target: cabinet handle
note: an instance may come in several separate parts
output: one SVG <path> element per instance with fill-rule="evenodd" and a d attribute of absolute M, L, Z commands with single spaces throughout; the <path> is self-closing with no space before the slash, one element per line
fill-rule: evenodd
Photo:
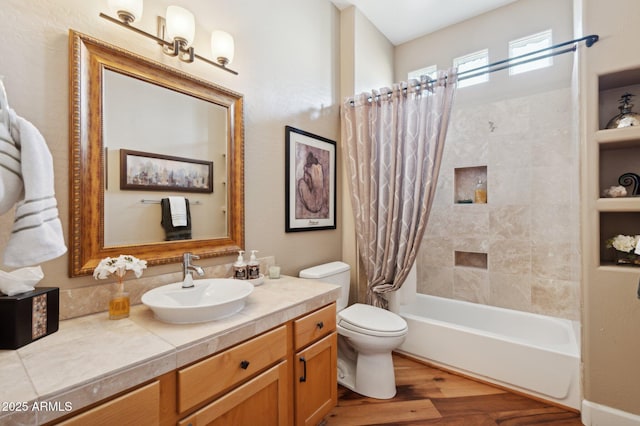
<path fill-rule="evenodd" d="M 321 329 L 319 330 L 323 329 L 324 326 L 323 321 L 319 321 L 316 325 L 318 329 Z"/>
<path fill-rule="evenodd" d="M 303 363 L 303 376 L 299 378 L 299 381 L 302 382 L 306 382 L 307 370 L 307 365 L 306 360 L 304 357 L 300 357 L 299 360 L 299 361 Z"/>
<path fill-rule="evenodd" d="M 240 367 L 245 370 L 247 369 L 250 363 L 249 361 L 243 360 L 242 360 L 240 364 Z"/>

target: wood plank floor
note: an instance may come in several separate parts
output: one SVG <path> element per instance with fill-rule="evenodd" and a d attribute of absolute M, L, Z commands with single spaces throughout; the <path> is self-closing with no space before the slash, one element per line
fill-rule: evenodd
<path fill-rule="evenodd" d="M 338 425 L 342 426 L 369 425 L 415 425 L 480 426 L 499 425 L 504 426 L 527 425 L 582 425 L 579 413 L 565 410 L 555 406 L 519 395 L 420 363 L 394 353 L 395 374 L 398 393 L 392 400 L 379 400 L 365 397 L 339 386 L 338 404 L 325 419 L 324 426 Z"/>

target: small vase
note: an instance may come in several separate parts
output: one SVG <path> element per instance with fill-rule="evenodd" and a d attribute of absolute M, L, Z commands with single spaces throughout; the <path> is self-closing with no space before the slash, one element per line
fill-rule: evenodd
<path fill-rule="evenodd" d="M 130 307 L 130 302 L 129 293 L 124 291 L 124 285 L 121 281 L 117 284 L 117 288 L 115 292 L 112 296 L 109 302 L 109 319 L 115 320 L 129 317 Z"/>

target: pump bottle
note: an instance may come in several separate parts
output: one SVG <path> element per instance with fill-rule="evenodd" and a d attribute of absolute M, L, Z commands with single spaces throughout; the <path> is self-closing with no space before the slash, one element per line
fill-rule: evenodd
<path fill-rule="evenodd" d="M 233 265 L 234 271 L 234 278 L 236 279 L 247 280 L 247 265 L 245 262 L 243 257 L 244 251 L 240 250 L 238 257 L 236 261 Z"/>
<path fill-rule="evenodd" d="M 258 279 L 260 276 L 260 264 L 257 259 L 255 254 L 257 253 L 257 250 L 251 250 L 251 254 L 250 259 L 247 265 L 248 277 L 249 280 Z"/>

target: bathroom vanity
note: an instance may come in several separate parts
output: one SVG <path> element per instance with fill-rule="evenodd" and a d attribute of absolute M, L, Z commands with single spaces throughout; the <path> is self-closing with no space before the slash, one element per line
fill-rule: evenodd
<path fill-rule="evenodd" d="M 335 301 L 340 288 L 330 284 L 284 276 L 255 288 L 243 310 L 234 316 L 207 323 L 184 325 L 169 324 L 158 321 L 146 306 L 134 306 L 129 319 L 111 321 L 102 313 L 61 322 L 59 332 L 14 351 L 0 351 L 0 382 L 13 384 L 0 390 L 0 401 L 14 401 L 0 413 L 0 423 L 82 425 L 89 424 L 176 425 L 233 424 L 316 425 L 337 402 L 336 365 L 337 346 Z"/>

